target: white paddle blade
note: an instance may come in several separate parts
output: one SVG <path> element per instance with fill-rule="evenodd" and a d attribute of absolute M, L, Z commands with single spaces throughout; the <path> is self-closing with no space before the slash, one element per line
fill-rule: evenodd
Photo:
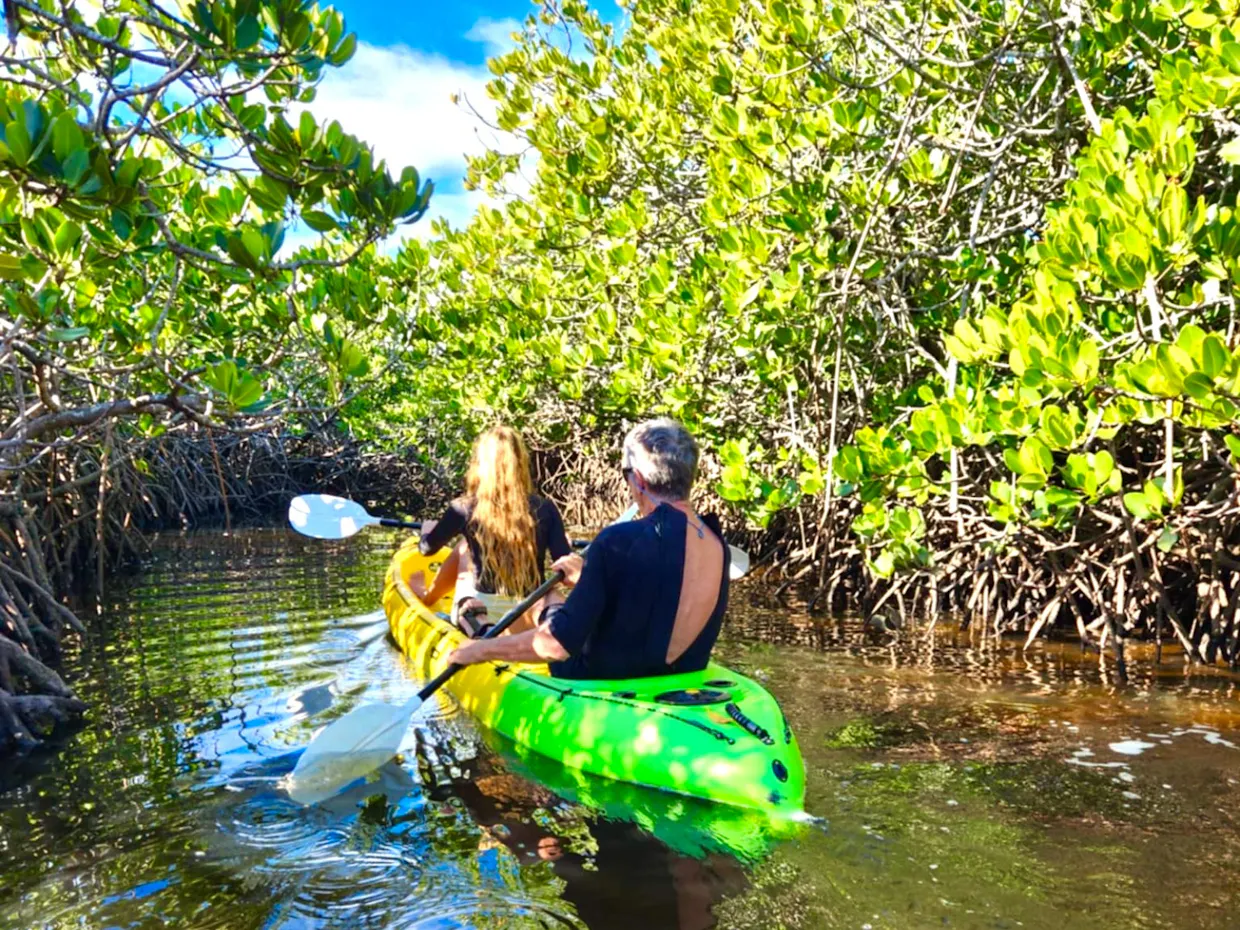
<path fill-rule="evenodd" d="M 735 546 L 729 545 L 731 558 L 729 568 L 729 574 L 730 580 L 737 580 L 743 577 L 748 573 L 750 566 L 750 558 L 748 553 Z"/>
<path fill-rule="evenodd" d="M 380 522 L 354 501 L 326 494 L 299 495 L 290 502 L 288 515 L 289 523 L 298 533 L 315 538 L 333 540 L 351 537 L 365 527 Z"/>
<path fill-rule="evenodd" d="M 303 753 L 286 784 L 289 796 L 299 803 L 310 804 L 330 797 L 351 782 L 373 771 L 396 755 L 412 717 L 423 703 L 416 698 L 398 707 L 382 703 L 362 705 L 330 724 L 317 734 Z"/>
<path fill-rule="evenodd" d="M 639 513 L 638 505 L 634 503 L 612 522 L 616 524 L 628 522 L 636 518 Z"/>

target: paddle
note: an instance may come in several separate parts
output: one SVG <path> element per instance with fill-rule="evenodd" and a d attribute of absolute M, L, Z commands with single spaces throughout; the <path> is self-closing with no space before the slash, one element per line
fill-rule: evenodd
<path fill-rule="evenodd" d="M 428 698 L 465 666 L 453 663 L 428 683 L 413 697 L 399 707 L 378 703 L 358 707 L 327 726 L 315 736 L 300 758 L 286 784 L 290 798 L 302 804 L 316 803 L 333 795 L 346 784 L 372 771 L 392 758 L 398 750 L 413 716 Z M 500 635 L 564 578 L 563 573 L 558 571 L 510 610 L 481 638 L 488 639 Z M 637 513 L 635 504 L 616 523 L 631 519 Z"/>
<path fill-rule="evenodd" d="M 370 525 L 419 530 L 423 524 L 373 516 L 362 505 L 350 500 L 326 494 L 311 494 L 296 497 L 290 502 L 288 514 L 289 524 L 300 534 L 314 538 L 334 540 L 349 538 Z M 729 572 L 731 580 L 736 580 L 749 573 L 750 561 L 748 553 L 734 546 L 729 546 L 731 557 Z M 572 540 L 574 548 L 582 548 L 588 545 L 588 540 Z"/>
<path fill-rule="evenodd" d="M 350 500 L 327 494 L 312 494 L 295 497 L 290 503 L 288 513 L 289 524 L 300 534 L 314 538 L 335 540 L 349 538 L 368 526 L 377 525 L 390 527 L 421 530 L 422 522 L 407 522 L 390 518 L 382 518 L 371 515 L 362 505 Z"/>

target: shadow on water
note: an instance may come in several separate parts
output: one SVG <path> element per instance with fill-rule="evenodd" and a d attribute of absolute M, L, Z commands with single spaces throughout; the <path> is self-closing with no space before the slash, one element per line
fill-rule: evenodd
<path fill-rule="evenodd" d="M 806 756 L 813 824 L 772 826 L 745 813 L 591 778 L 529 755 L 463 717 L 445 697 L 423 709 L 397 757 L 330 800 L 306 808 L 290 799 L 281 784 L 315 730 L 365 701 L 405 701 L 418 685 L 386 638 L 378 603 L 380 579 L 396 540 L 379 534 L 336 545 L 311 542 L 281 530 L 165 537 L 144 574 L 107 594 L 101 621 L 68 669 L 93 709 L 85 725 L 54 752 L 27 757 L 0 772 L 0 928 L 110 927 L 660 928 L 952 928 L 1060 930 L 1235 927 L 1240 833 L 1234 801 L 1240 782 L 1237 680 L 1226 673 L 1133 663 L 1131 684 L 1120 688 L 1099 659 L 1069 645 L 1012 643 L 959 634 L 941 622 L 934 631 L 869 632 L 857 622 L 818 622 L 799 611 L 736 597 L 720 658 L 767 683 L 786 709 Z"/>

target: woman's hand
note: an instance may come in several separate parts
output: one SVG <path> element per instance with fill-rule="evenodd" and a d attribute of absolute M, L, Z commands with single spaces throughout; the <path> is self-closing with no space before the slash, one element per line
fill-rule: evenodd
<path fill-rule="evenodd" d="M 424 571 L 419 570 L 412 573 L 408 579 L 407 583 L 409 588 L 421 601 L 425 602 L 426 598 L 427 590 Z"/>
<path fill-rule="evenodd" d="M 563 573 L 565 584 L 570 587 L 575 586 L 579 580 L 584 563 L 583 557 L 576 553 L 570 553 L 553 562 L 552 569 Z"/>

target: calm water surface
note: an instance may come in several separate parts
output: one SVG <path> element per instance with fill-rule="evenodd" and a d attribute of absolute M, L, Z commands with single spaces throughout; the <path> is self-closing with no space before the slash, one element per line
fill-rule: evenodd
<path fill-rule="evenodd" d="M 1114 684 L 1104 664 L 1072 647 L 987 642 L 945 629 L 870 638 L 857 623 L 819 622 L 738 591 L 720 658 L 764 680 L 783 704 L 807 758 L 809 812 L 821 819 L 788 839 L 770 842 L 742 818 L 671 797 L 578 777 L 520 754 L 458 713 L 448 697 L 423 710 L 399 758 L 327 804 L 303 809 L 279 787 L 315 728 L 363 701 L 405 699 L 418 688 L 384 634 L 377 588 L 396 539 L 381 534 L 330 545 L 263 530 L 163 538 L 143 574 L 108 591 L 89 643 L 69 658 L 69 674 L 93 709 L 87 725 L 58 749 L 0 771 L 0 927 L 457 928 L 900 928 L 1228 928 L 1240 927 L 1240 687 L 1231 675 L 1136 665 L 1130 685 Z"/>

